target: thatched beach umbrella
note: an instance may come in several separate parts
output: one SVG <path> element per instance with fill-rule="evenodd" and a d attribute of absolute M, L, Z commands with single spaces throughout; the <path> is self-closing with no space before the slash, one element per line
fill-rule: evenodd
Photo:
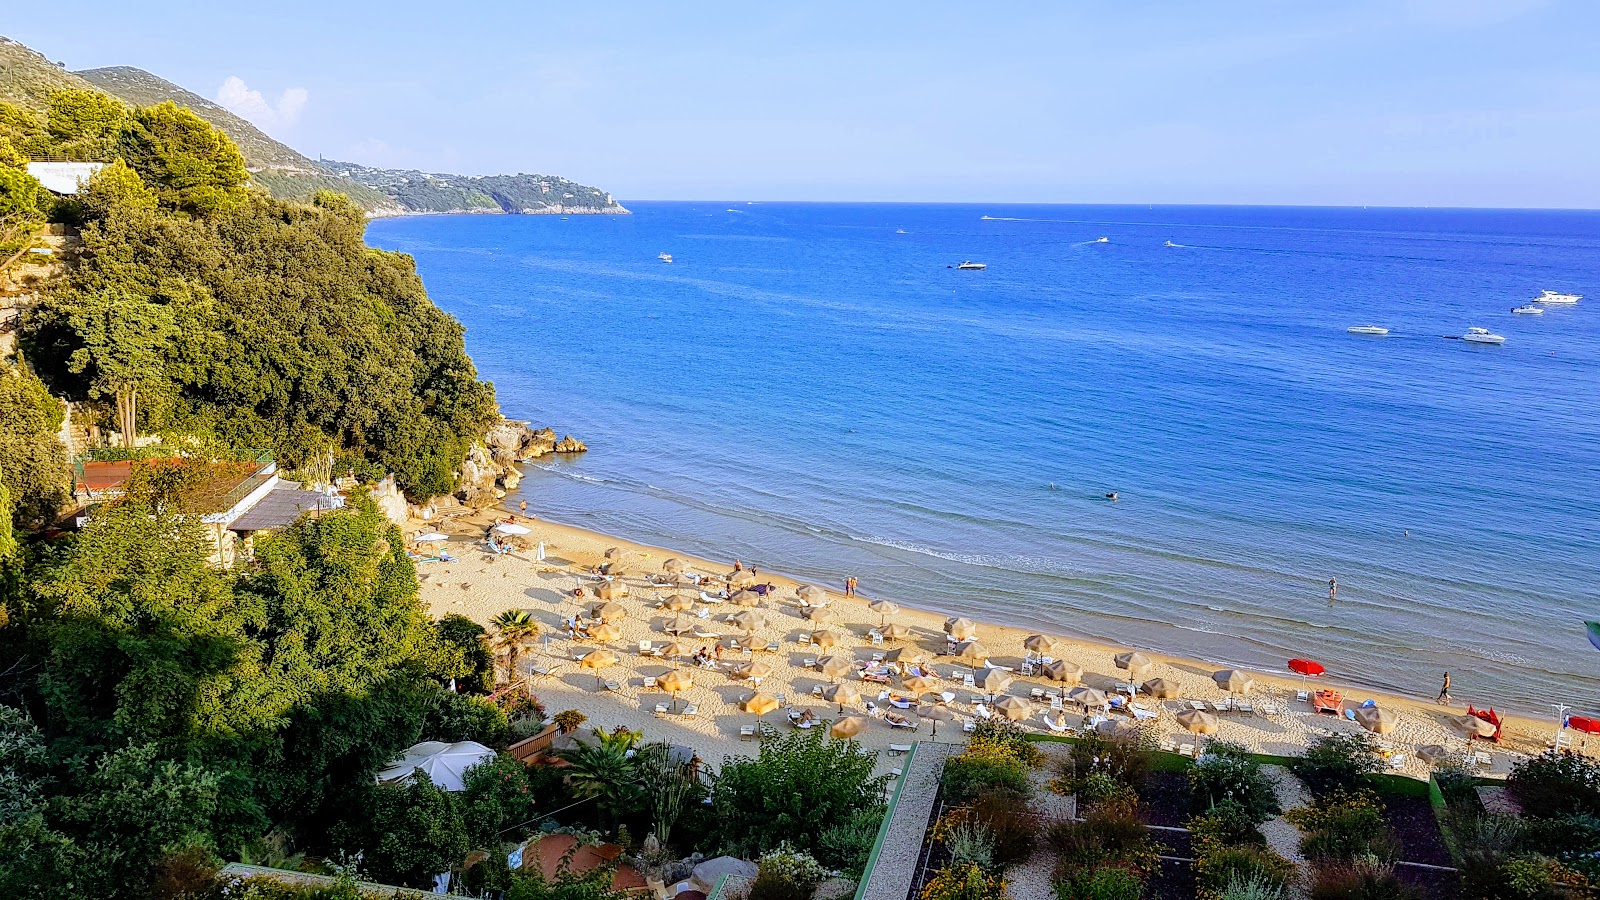
<path fill-rule="evenodd" d="M 811 640 L 814 645 L 825 648 L 829 648 L 837 646 L 842 643 L 842 636 L 837 632 L 829 630 L 821 630 L 811 633 Z"/>
<path fill-rule="evenodd" d="M 694 605 L 694 600 L 688 596 L 682 595 L 673 595 L 666 600 L 663 604 L 664 608 L 670 611 L 681 612 L 692 609 Z"/>
<path fill-rule="evenodd" d="M 1355 710 L 1356 721 L 1367 730 L 1380 735 L 1391 733 L 1398 726 L 1398 715 L 1391 710 L 1375 706 L 1371 707 L 1361 707 Z"/>
<path fill-rule="evenodd" d="M 954 721 L 960 716 L 948 707 L 940 705 L 933 705 L 929 706 L 920 706 L 917 711 L 918 715 L 922 718 L 928 719 L 932 724 L 932 734 L 936 737 L 938 724 L 942 721 L 947 722 Z"/>
<path fill-rule="evenodd" d="M 986 694 L 992 695 L 1002 692 L 1011 685 L 1013 679 L 1004 671 L 1000 669 L 989 669 L 978 683 Z"/>
<path fill-rule="evenodd" d="M 1238 670 L 1226 669 L 1214 673 L 1211 679 L 1222 689 L 1232 693 L 1248 693 L 1255 685 L 1254 679 L 1247 673 Z"/>
<path fill-rule="evenodd" d="M 753 651 L 765 647 L 754 636 L 749 635 L 731 637 L 727 641 L 727 646 L 740 651 L 747 650 Z"/>
<path fill-rule="evenodd" d="M 701 582 L 693 574 L 685 572 L 679 572 L 674 580 L 677 585 L 683 587 L 696 586 Z"/>
<path fill-rule="evenodd" d="M 994 710 L 1002 714 L 1009 720 L 1019 722 L 1028 718 L 1033 713 L 1033 708 L 1030 702 L 1022 698 L 1013 696 L 1005 696 L 995 702 L 993 706 Z"/>
<path fill-rule="evenodd" d="M 742 705 L 744 711 L 755 714 L 759 718 L 779 708 L 779 701 L 771 695 L 758 691 L 745 700 Z"/>
<path fill-rule="evenodd" d="M 619 660 L 615 654 L 604 650 L 595 650 L 585 655 L 579 662 L 580 667 L 595 671 L 598 685 L 600 681 L 599 670 L 618 664 Z"/>
<path fill-rule="evenodd" d="M 897 648 L 885 654 L 884 662 L 899 664 L 908 666 L 922 661 L 926 657 L 921 651 L 915 648 Z"/>
<path fill-rule="evenodd" d="M 627 586 L 619 580 L 602 582 L 595 590 L 596 596 L 603 600 L 614 600 L 628 596 Z"/>
<path fill-rule="evenodd" d="M 970 619 L 962 617 L 952 617 L 946 620 L 944 627 L 947 634 L 959 642 L 976 639 L 976 624 Z"/>
<path fill-rule="evenodd" d="M 674 634 L 681 634 L 693 631 L 699 623 L 695 617 L 680 614 L 673 617 L 664 627 L 664 631 Z"/>
<path fill-rule="evenodd" d="M 1187 709 L 1179 712 L 1176 716 L 1178 723 L 1190 731 L 1196 733 L 1210 735 L 1216 734 L 1220 725 L 1219 719 L 1214 714 L 1201 710 Z"/>
<path fill-rule="evenodd" d="M 1115 655 L 1114 664 L 1120 669 L 1127 670 L 1132 677 L 1138 677 L 1148 674 L 1154 663 L 1145 655 L 1136 651 L 1129 651 Z"/>
<path fill-rule="evenodd" d="M 933 692 L 938 685 L 933 679 L 917 676 L 905 678 L 902 682 L 903 689 L 910 693 L 917 695 Z"/>
<path fill-rule="evenodd" d="M 1159 699 L 1170 699 L 1178 696 L 1180 692 L 1176 684 L 1163 678 L 1154 678 L 1144 682 L 1140 687 L 1147 695 Z"/>
<path fill-rule="evenodd" d="M 808 607 L 802 611 L 802 616 L 809 621 L 816 623 L 824 623 L 834 621 L 835 616 L 832 610 L 824 607 Z"/>
<path fill-rule="evenodd" d="M 1468 738 L 1488 738 L 1494 735 L 1496 728 L 1492 723 L 1473 715 L 1458 715 L 1448 717 L 1448 722 L 1452 728 Z"/>
<path fill-rule="evenodd" d="M 841 713 L 845 704 L 856 704 L 862 702 L 862 697 L 858 690 L 848 684 L 836 683 L 823 688 L 823 698 L 838 705 Z"/>
<path fill-rule="evenodd" d="M 662 571 L 668 574 L 677 574 L 682 573 L 685 569 L 685 565 L 682 560 L 675 558 L 669 558 L 662 563 Z"/>
<path fill-rule="evenodd" d="M 763 601 L 762 596 L 751 590 L 740 590 L 731 595 L 728 602 L 736 606 L 743 608 L 751 608 L 760 606 Z"/>
<path fill-rule="evenodd" d="M 756 579 L 756 575 L 751 570 L 745 569 L 729 573 L 727 577 L 727 581 L 730 586 L 739 587 L 747 586 L 755 583 Z"/>
<path fill-rule="evenodd" d="M 987 660 L 990 654 L 986 648 L 974 640 L 970 640 L 958 646 L 954 655 L 961 659 L 976 662 Z"/>
<path fill-rule="evenodd" d="M 855 669 L 854 659 L 845 654 L 831 654 L 822 657 L 817 661 L 816 668 L 824 676 L 835 679 L 841 678 Z"/>
<path fill-rule="evenodd" d="M 628 610 L 619 603 L 609 601 L 593 605 L 590 610 L 590 616 L 604 622 L 609 622 L 625 618 L 628 614 Z"/>
<path fill-rule="evenodd" d="M 609 562 L 601 565 L 601 573 L 612 577 L 617 578 L 630 574 L 630 570 L 621 562 Z"/>
<path fill-rule="evenodd" d="M 662 657 L 670 657 L 674 658 L 675 664 L 681 661 L 681 657 L 692 652 L 692 649 L 687 645 L 675 640 L 666 643 L 663 647 L 659 648 L 659 652 Z"/>
<path fill-rule="evenodd" d="M 657 685 L 672 696 L 675 705 L 680 693 L 690 689 L 693 685 L 693 680 L 689 674 L 680 670 L 674 670 L 659 676 L 656 680 Z"/>
<path fill-rule="evenodd" d="M 878 613 L 882 617 L 880 621 L 886 623 L 887 617 L 895 614 L 899 612 L 900 608 L 896 603 L 886 600 L 876 600 L 868 603 L 868 608 L 872 611 Z"/>
<path fill-rule="evenodd" d="M 1076 683 L 1082 680 L 1083 674 L 1082 667 L 1066 661 L 1058 659 L 1045 664 L 1042 671 L 1047 678 L 1053 681 L 1068 683 Z"/>
<path fill-rule="evenodd" d="M 608 560 L 618 560 L 622 558 L 623 550 L 619 547 L 610 547 L 604 553 L 604 558 Z"/>
<path fill-rule="evenodd" d="M 1102 691 L 1084 686 L 1078 686 L 1067 693 L 1067 698 L 1087 708 L 1101 708 L 1107 705 L 1107 697 Z"/>
<path fill-rule="evenodd" d="M 1114 718 L 1100 722 L 1095 725 L 1095 731 L 1102 736 L 1115 740 L 1133 740 L 1139 736 L 1139 731 L 1135 722 L 1126 719 Z"/>
<path fill-rule="evenodd" d="M 796 593 L 799 598 L 809 604 L 825 600 L 826 596 L 825 592 L 819 586 L 809 585 L 804 585 L 797 589 Z"/>
<path fill-rule="evenodd" d="M 1041 655 L 1053 654 L 1058 649 L 1059 643 L 1055 638 L 1040 634 L 1031 634 L 1024 640 L 1024 647 L 1028 650 Z"/>
<path fill-rule="evenodd" d="M 904 640 L 911 635 L 911 628 L 897 623 L 891 623 L 879 629 L 880 633 L 885 639 L 897 641 Z"/>
<path fill-rule="evenodd" d="M 854 716 L 839 718 L 829 728 L 830 737 L 838 739 L 848 739 L 859 735 L 865 726 L 865 719 Z"/>
<path fill-rule="evenodd" d="M 770 675 L 772 670 L 771 666 L 765 663 L 753 660 L 740 663 L 733 667 L 731 673 L 734 677 L 742 679 L 762 679 Z"/>
<path fill-rule="evenodd" d="M 1416 751 L 1418 759 L 1431 766 L 1448 755 L 1448 751 L 1444 746 L 1437 744 L 1420 745 Z"/>
<path fill-rule="evenodd" d="M 618 626 L 611 624 L 601 624 L 591 629 L 589 633 L 591 638 L 602 643 L 608 643 L 620 639 L 622 635 L 622 631 Z"/>
<path fill-rule="evenodd" d="M 758 612 L 746 610 L 733 615 L 729 621 L 742 631 L 751 632 L 767 626 L 767 619 Z"/>

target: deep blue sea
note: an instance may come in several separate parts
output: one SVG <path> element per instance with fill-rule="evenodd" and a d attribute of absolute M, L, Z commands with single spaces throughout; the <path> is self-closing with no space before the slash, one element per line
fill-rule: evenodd
<path fill-rule="evenodd" d="M 1586 643 L 1583 621 L 1600 615 L 1600 213 L 1450 210 L 655 202 L 626 217 L 438 217 L 374 221 L 368 241 L 412 254 L 436 302 L 466 325 L 468 348 L 508 414 L 582 436 L 592 451 L 581 458 L 529 467 L 519 499 L 552 520 L 835 585 L 855 573 L 865 593 L 927 608 L 1272 671 L 1296 654 L 1318 658 L 1341 680 L 1431 697 L 1448 668 L 1458 698 L 1547 715 L 1552 700 L 1600 707 L 1600 654 Z M 1544 288 L 1596 295 L 1537 317 L 1509 313 Z M 1497 348 L 1444 339 L 1471 325 L 1507 336 Z M 1387 338 L 1351 336 L 1345 328 L 1373 322 L 1393 329 Z M 984 272 L 950 268 L 966 259 L 988 263 Z"/>

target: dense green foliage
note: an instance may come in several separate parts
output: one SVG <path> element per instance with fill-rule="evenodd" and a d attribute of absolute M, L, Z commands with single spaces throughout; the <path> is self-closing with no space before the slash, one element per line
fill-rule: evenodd
<path fill-rule="evenodd" d="M 348 179 L 384 195 L 397 208 L 412 212 L 502 212 L 517 213 L 583 209 L 622 211 L 621 207 L 604 191 L 552 176 L 524 174 L 477 177 L 375 168 L 352 163 L 325 161 L 323 165 L 329 173 Z"/>
<path fill-rule="evenodd" d="M 1252 759 L 1245 748 L 1213 740 L 1207 746 L 1205 752 L 1189 770 L 1189 779 L 1196 811 L 1201 812 L 1226 800 L 1239 804 L 1254 822 L 1261 822 L 1278 813 L 1280 808 L 1273 785 L 1261 771 L 1260 763 Z"/>
<path fill-rule="evenodd" d="M 19 366 L 0 363 L 0 431 L 0 483 L 8 492 L 15 525 L 32 528 L 50 519 L 66 500 L 71 476 L 67 464 L 65 449 L 57 437 L 65 411 L 63 405 L 52 397 L 39 379 Z"/>
<path fill-rule="evenodd" d="M 1026 798 L 1033 792 L 1029 772 L 1040 764 L 1042 757 L 1038 750 L 1026 740 L 1018 727 L 1008 722 L 990 720 L 979 724 L 971 736 L 963 752 L 946 760 L 942 776 L 942 790 L 947 802 L 956 804 L 968 802 L 986 789 L 996 788 L 1008 790 Z"/>
<path fill-rule="evenodd" d="M 1507 780 L 1507 789 L 1530 815 L 1540 817 L 1554 817 L 1576 814 L 1600 816 L 1600 761 L 1568 752 L 1548 752 L 1539 756 L 1517 762 Z"/>
<path fill-rule="evenodd" d="M 1348 734 L 1336 733 L 1318 737 L 1302 756 L 1293 763 L 1292 770 L 1306 785 L 1313 795 L 1320 796 L 1337 791 L 1353 791 L 1362 787 L 1365 774 L 1381 771 L 1382 763 L 1373 736 L 1365 732 Z"/>
<path fill-rule="evenodd" d="M 1308 859 L 1319 863 L 1335 861 L 1352 862 L 1369 858 L 1390 864 L 1399 857 L 1399 845 L 1384 821 L 1382 804 L 1371 791 L 1348 791 L 1339 790 L 1320 796 L 1310 805 L 1289 811 L 1285 816 L 1302 830 L 1301 851 Z"/>

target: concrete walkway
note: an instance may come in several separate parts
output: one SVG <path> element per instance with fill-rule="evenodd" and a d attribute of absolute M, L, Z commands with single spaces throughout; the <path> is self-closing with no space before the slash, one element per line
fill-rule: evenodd
<path fill-rule="evenodd" d="M 904 768 L 896 802 L 871 869 L 856 895 L 856 900 L 906 900 L 910 892 L 928 823 L 936 801 L 945 760 L 962 749 L 959 745 L 934 742 L 919 742 Z"/>

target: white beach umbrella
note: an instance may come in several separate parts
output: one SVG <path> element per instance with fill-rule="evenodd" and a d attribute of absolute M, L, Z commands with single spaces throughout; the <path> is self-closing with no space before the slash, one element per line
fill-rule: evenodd
<path fill-rule="evenodd" d="M 469 769 L 495 757 L 495 751 L 481 744 L 470 741 L 451 743 L 429 741 L 410 746 L 403 756 L 378 773 L 377 782 L 388 784 L 406 784 L 412 782 L 418 769 L 426 773 L 433 784 L 447 791 L 457 792 L 465 790 L 464 776 Z"/>
<path fill-rule="evenodd" d="M 507 522 L 495 525 L 493 530 L 501 534 L 514 535 L 526 535 L 531 533 L 530 529 L 521 525 Z"/>
<path fill-rule="evenodd" d="M 435 531 L 422 533 L 417 535 L 413 540 L 418 543 L 434 543 L 443 542 L 448 540 L 448 536 L 442 533 Z"/>

